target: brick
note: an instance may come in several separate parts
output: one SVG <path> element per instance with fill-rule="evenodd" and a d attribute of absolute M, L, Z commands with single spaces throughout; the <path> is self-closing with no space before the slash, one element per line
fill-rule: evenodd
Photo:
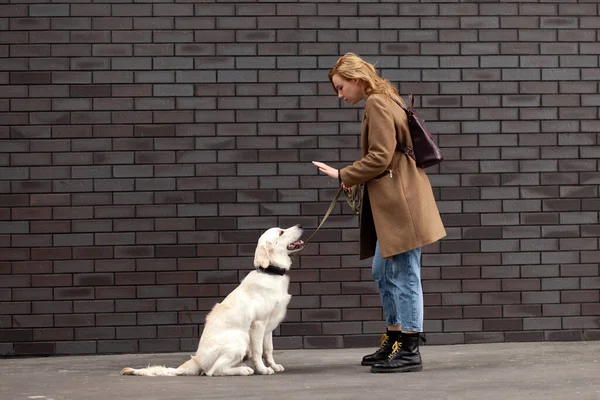
<path fill-rule="evenodd" d="M 467 306 L 463 307 L 463 318 L 502 318 L 502 305 L 482 305 L 480 306 Z M 443 317 L 446 318 L 451 318 L 451 316 Z"/>
<path fill-rule="evenodd" d="M 100 272 L 113 272 L 130 271 L 135 269 L 134 263 L 130 260 L 96 260 L 94 267 L 95 271 Z"/>
<path fill-rule="evenodd" d="M 460 332 L 477 331 L 481 331 L 483 326 L 482 320 L 476 319 L 462 319 L 458 320 L 446 319 L 444 322 L 444 332 L 454 332 L 458 331 Z"/>
<path fill-rule="evenodd" d="M 505 342 L 505 334 L 502 332 L 483 332 L 481 333 L 465 332 L 464 337 L 465 344 L 476 343 L 490 343 Z"/>
<path fill-rule="evenodd" d="M 563 329 L 592 329 L 597 328 L 597 317 L 593 316 L 584 316 L 580 317 L 562 317 L 563 325 Z"/>
<path fill-rule="evenodd" d="M 127 286 L 125 287 L 105 287 L 95 288 L 94 293 L 95 291 L 95 298 L 100 299 L 116 299 L 135 298 L 135 286 Z"/>
<path fill-rule="evenodd" d="M 99 354 L 108 353 L 108 354 L 117 353 L 134 353 L 139 351 L 138 344 L 137 340 L 97 340 L 97 350 Z"/>
<path fill-rule="evenodd" d="M 32 341 L 33 335 L 33 331 L 30 329 L 2 329 L 0 332 L 2 332 L 4 340 L 9 341 Z"/>
<path fill-rule="evenodd" d="M 596 277 L 584 277 L 586 278 L 581 278 L 581 289 L 598 289 L 600 286 L 600 279 Z"/>
<path fill-rule="evenodd" d="M 458 305 L 479 304 L 480 302 L 480 295 L 476 293 L 472 293 L 464 294 L 459 293 L 455 294 L 451 293 L 442 294 L 442 305 Z"/>
<path fill-rule="evenodd" d="M 55 288 L 54 293 L 55 299 L 59 300 L 64 299 L 89 299 L 93 298 L 93 292 L 94 292 L 92 288 Z"/>
<path fill-rule="evenodd" d="M 146 325 L 169 324 L 173 324 L 177 323 L 177 313 L 173 312 L 170 313 L 164 312 L 162 313 L 138 313 L 137 323 L 140 325 Z"/>
<path fill-rule="evenodd" d="M 198 329 L 194 326 L 158 326 L 157 333 L 158 338 L 178 338 L 187 337 L 194 338 L 195 341 L 197 341 L 198 333 Z M 196 343 L 194 347 L 198 347 Z"/>
<path fill-rule="evenodd" d="M 111 326 L 115 326 L 130 325 L 135 324 L 136 318 L 136 314 L 128 313 L 122 313 L 118 314 L 96 314 L 96 326 L 104 326 L 106 325 Z"/>
<path fill-rule="evenodd" d="M 454 344 L 463 344 L 465 341 L 465 333 L 431 333 L 427 335 L 428 343 L 433 344 L 447 345 Z"/>
<path fill-rule="evenodd" d="M 22 328 L 28 328 L 32 327 L 36 328 L 49 327 L 53 327 L 52 319 L 52 315 L 14 315 L 13 320 L 15 325 Z"/>
<path fill-rule="evenodd" d="M 76 340 L 97 340 L 102 339 L 106 340 L 115 338 L 115 328 L 111 327 L 99 327 L 95 328 L 74 328 L 74 336 Z"/>
<path fill-rule="evenodd" d="M 68 327 L 73 326 L 93 326 L 94 322 L 94 315 L 84 314 L 71 314 L 69 315 L 55 315 L 55 326 L 59 327 L 64 326 Z"/>
<path fill-rule="evenodd" d="M 115 310 L 117 313 L 124 312 L 131 312 L 152 311 L 156 311 L 156 301 L 152 299 L 146 300 L 115 300 Z"/>
<path fill-rule="evenodd" d="M 29 356 L 54 355 L 56 354 L 56 344 L 51 342 L 41 342 L 37 343 L 15 343 L 13 347 L 14 347 L 13 355 Z"/>
<path fill-rule="evenodd" d="M 36 341 L 50 341 L 55 340 L 60 341 L 73 340 L 73 329 L 69 328 L 48 328 L 44 329 L 38 329 L 34 331 L 34 335 L 33 339 Z"/>
<path fill-rule="evenodd" d="M 583 304 L 582 307 L 582 311 L 581 311 L 583 315 L 598 315 L 598 305 L 596 304 Z"/>
<path fill-rule="evenodd" d="M 543 332 L 544 336 L 543 340 L 560 341 L 567 341 L 582 340 L 582 334 L 581 330 L 566 330 L 562 331 L 553 331 Z"/>

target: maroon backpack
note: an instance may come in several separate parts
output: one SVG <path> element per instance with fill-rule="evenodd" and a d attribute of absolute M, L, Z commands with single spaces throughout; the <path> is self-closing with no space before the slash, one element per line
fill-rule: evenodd
<path fill-rule="evenodd" d="M 403 152 L 414 160 L 419 168 L 423 169 L 440 163 L 443 159 L 443 154 L 435 142 L 425 125 L 423 120 L 414 112 L 414 97 L 412 93 L 409 93 L 409 98 L 410 108 L 408 108 L 398 101 L 394 99 L 399 106 L 406 112 L 408 120 L 409 127 L 413 148 L 411 148 L 403 144 L 398 144 L 396 149 Z"/>

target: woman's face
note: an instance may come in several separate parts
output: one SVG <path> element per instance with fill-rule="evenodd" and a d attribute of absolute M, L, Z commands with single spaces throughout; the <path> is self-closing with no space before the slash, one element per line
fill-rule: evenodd
<path fill-rule="evenodd" d="M 338 94 L 338 98 L 342 99 L 348 103 L 353 105 L 367 98 L 363 85 L 361 81 L 357 79 L 347 80 L 337 74 L 332 76 L 332 82 L 334 87 Z"/>

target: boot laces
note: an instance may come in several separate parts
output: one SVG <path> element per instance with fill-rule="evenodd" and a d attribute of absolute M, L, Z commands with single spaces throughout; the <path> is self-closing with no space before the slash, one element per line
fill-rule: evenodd
<path fill-rule="evenodd" d="M 387 343 L 389 339 L 389 336 L 385 333 L 384 332 L 381 336 L 380 341 L 381 341 L 379 349 L 376 351 L 379 351 L 383 349 L 383 348 Z"/>
<path fill-rule="evenodd" d="M 390 358 L 390 359 L 396 355 L 400 349 L 401 347 L 401 342 L 396 341 L 393 345 L 392 347 L 392 351 L 389 355 L 388 358 Z"/>

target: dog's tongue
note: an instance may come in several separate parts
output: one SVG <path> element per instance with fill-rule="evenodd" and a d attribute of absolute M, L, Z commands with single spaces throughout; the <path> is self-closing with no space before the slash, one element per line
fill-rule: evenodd
<path fill-rule="evenodd" d="M 304 243 L 302 240 L 299 240 L 294 242 L 289 245 L 288 246 L 288 250 L 294 250 L 302 248 L 302 247 Z"/>

